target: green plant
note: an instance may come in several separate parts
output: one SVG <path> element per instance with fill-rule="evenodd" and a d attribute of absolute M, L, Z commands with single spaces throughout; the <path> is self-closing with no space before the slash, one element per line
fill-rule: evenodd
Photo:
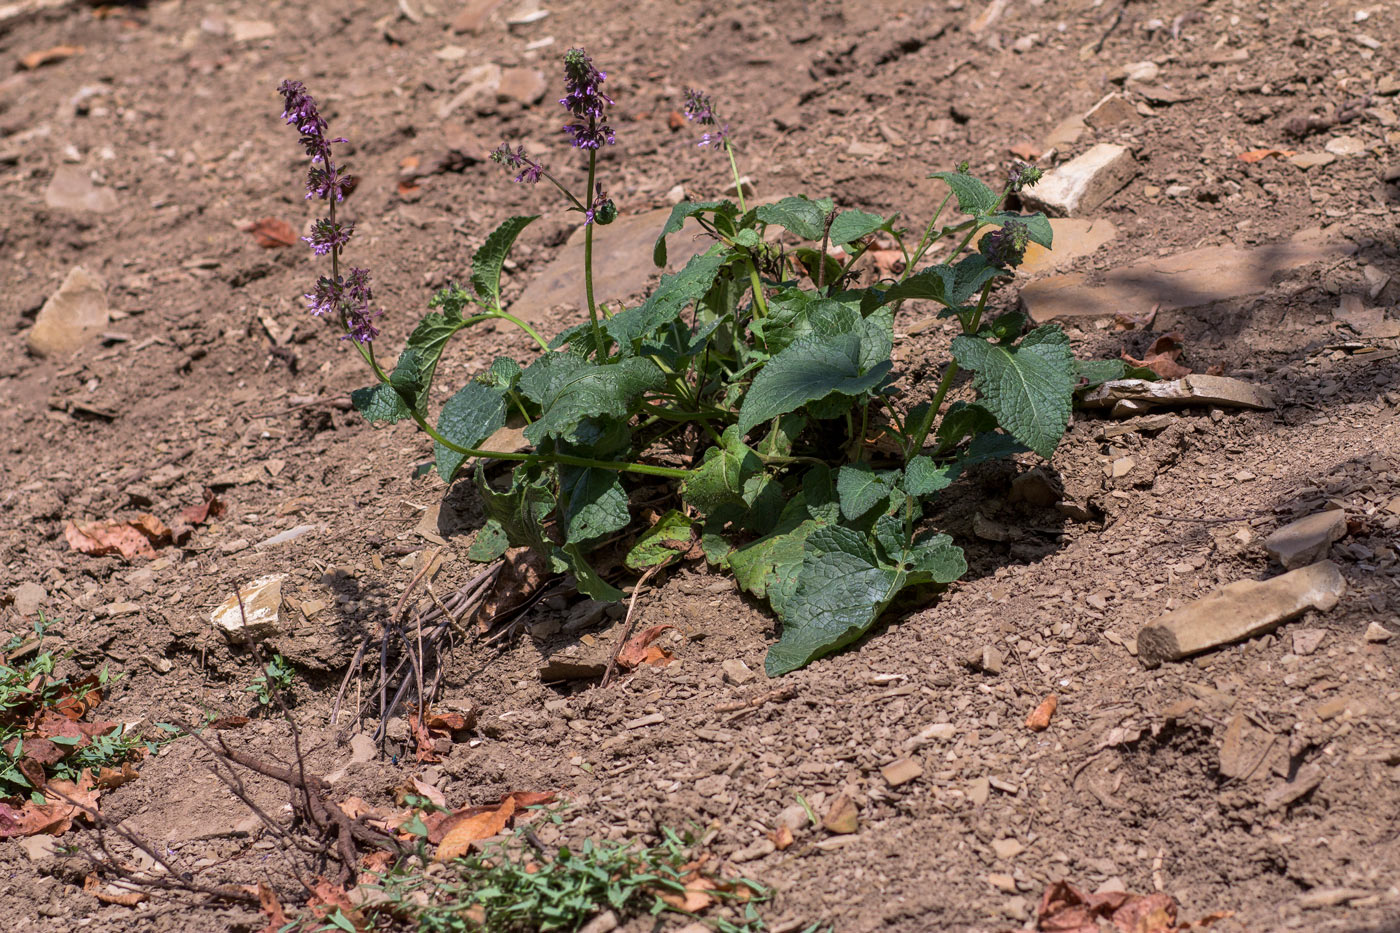
<path fill-rule="evenodd" d="M 756 933 L 764 928 L 756 907 L 769 895 L 764 887 L 747 879 L 720 881 L 702 877 L 690 855 L 694 840 L 665 829 L 660 845 L 645 848 L 634 843 L 586 840 L 576 850 L 564 846 L 551 856 L 526 845 L 522 829 L 512 841 L 446 864 L 446 870 L 427 874 L 415 868 L 402 868 L 386 874 L 381 881 L 383 899 L 373 899 L 383 909 L 423 933 L 573 931 L 604 910 L 611 909 L 621 917 L 672 912 L 694 915 L 702 908 L 693 899 L 702 891 L 701 901 L 717 900 L 732 905 L 734 919 L 708 915 L 705 922 L 722 933 Z"/>
<path fill-rule="evenodd" d="M 349 233 L 335 228 L 311 244 L 332 259 L 332 277 L 318 284 L 311 309 L 334 314 L 379 381 L 352 394 L 354 407 L 376 426 L 410 420 L 433 439 L 437 471 L 450 482 L 471 457 L 488 519 L 470 550 L 473 559 L 492 560 L 513 545 L 532 547 L 594 599 L 616 600 L 621 593 L 589 564 L 590 550 L 637 531 L 625 563 L 640 572 L 685 549 L 696 532 L 708 561 L 772 607 L 784 626 L 765 663 L 769 675 L 783 674 L 858 639 L 902 591 L 948 585 L 967 571 L 962 549 L 924 522 L 925 506 L 973 464 L 1029 450 L 1049 458 L 1067 427 L 1076 385 L 1123 374 L 1122 362 L 1077 363 L 1059 327 L 1035 327 L 1018 311 L 987 318 L 991 292 L 1012 277 L 1029 243 L 1051 246 L 1052 228 L 1044 215 L 1006 211 L 1006 198 L 1039 178 L 1039 170 L 1018 164 L 998 190 L 960 170 L 932 174 L 950 190 L 916 241 L 896 217 L 836 208 L 831 198 L 788 197 L 772 204 L 747 205 L 728 129 L 705 96 L 689 91 L 688 114 L 711 128 L 702 141 L 728 155 L 738 199 L 680 203 L 655 240 L 654 263 L 667 265 L 667 239 L 692 220 L 712 242 L 635 308 L 600 309 L 593 301 L 591 248 L 583 255 L 589 318 L 546 343 L 533 329 L 501 308 L 501 274 L 506 255 L 534 216 L 511 217 L 489 236 L 473 258 L 469 289 L 455 284 L 438 292 L 389 373 L 379 364 L 365 296 L 338 272 Z M 502 357 L 445 401 L 434 421 L 428 406 L 437 363 L 452 336 L 490 319 L 520 326 L 544 351 L 531 362 Z M 960 326 L 949 360 L 932 392 L 894 370 L 894 312 L 909 299 L 933 301 Z M 596 178 L 596 149 L 613 136 L 588 130 L 588 188 L 580 199 L 521 149 L 497 149 L 496 159 L 520 170 L 519 182 L 547 180 L 560 189 L 591 232 L 616 214 Z M 300 128 L 314 159 L 307 189 L 329 201 L 333 226 L 337 175 L 314 100 L 291 84 L 283 86 L 288 120 Z M 882 236 L 894 240 L 906 261 L 902 275 L 857 288 L 856 263 Z M 654 502 L 656 480 L 668 482 L 674 506 L 649 530 L 637 527 L 629 501 L 642 483 Z M 483 449 L 483 443 L 512 416 L 523 422 L 529 453 Z M 518 463 L 504 490 L 488 485 L 479 461 L 488 457 Z M 597 93 L 602 74 L 582 84 L 595 95 L 571 131 L 593 127 L 609 100 Z M 961 371 L 970 371 L 976 400 L 945 403 Z M 572 104 L 581 49 L 565 59 Z"/>
<path fill-rule="evenodd" d="M 245 688 L 245 692 L 254 693 L 260 706 L 266 707 L 271 705 L 278 693 L 286 700 L 290 698 L 295 675 L 295 670 L 289 661 L 279 654 L 274 654 L 270 660 L 264 665 L 254 677 L 251 685 Z"/>

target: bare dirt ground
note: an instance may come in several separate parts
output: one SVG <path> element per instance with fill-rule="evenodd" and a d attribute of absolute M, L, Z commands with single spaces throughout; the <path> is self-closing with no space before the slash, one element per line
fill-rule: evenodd
<path fill-rule="evenodd" d="M 670 123 L 684 85 L 703 86 L 723 103 L 759 195 L 802 192 L 922 222 L 942 195 L 926 175 L 964 161 L 987 176 L 1113 91 L 1131 105 L 1121 119 L 1060 141 L 1063 156 L 1109 141 L 1132 148 L 1138 175 L 1091 215 L 1117 229 L 1108 244 L 1058 270 L 1096 275 L 1144 258 L 1271 244 L 1310 228 L 1340 254 L 1288 270 L 1249 295 L 1161 310 L 1146 331 L 1082 317 L 1066 324 L 1081 355 L 1140 354 L 1158 333 L 1180 332 L 1187 363 L 1269 387 L 1276 411 L 1179 410 L 1162 428 L 1099 439 L 1118 422 L 1080 412 L 1051 466 L 1071 509 L 1021 502 L 1010 483 L 1030 460 L 961 482 L 936 520 L 966 547 L 972 572 L 936 602 L 887 619 L 868 640 L 782 680 L 796 695 L 736 716 L 715 706 L 770 690 L 761 673 L 772 617 L 699 563 L 670 574 L 638 599 L 639 625 L 674 624 L 663 643 L 680 661 L 614 681 L 541 682 L 551 652 L 607 652 L 618 632 L 608 613 L 561 632 L 581 612 L 562 591 L 538 604 L 512 641 L 457 643 L 448 660 L 443 702 L 481 707 L 479 734 L 426 771 L 453 806 L 494 801 L 510 789 L 552 789 L 571 802 L 565 837 L 647 837 L 662 826 L 717 826 L 713 850 L 777 891 L 764 916 L 779 930 L 993 930 L 1025 926 L 1050 881 L 1172 893 L 1187 919 L 1230 910 L 1215 930 L 1380 930 L 1400 927 L 1400 638 L 1367 640 L 1372 622 L 1400 633 L 1400 356 L 1393 328 L 1400 289 L 1399 11 L 1388 3 L 1029 0 L 917 3 L 544 2 L 548 15 L 520 25 L 511 1 L 487 14 L 479 32 L 451 30 L 456 0 L 62 6 L 0 27 L 0 340 L 0 597 L 36 582 L 69 665 L 123 672 L 105 715 L 145 723 L 247 713 L 254 661 L 211 628 L 209 613 L 241 583 L 284 572 L 283 631 L 270 644 L 298 667 L 295 711 L 315 769 L 344 772 L 335 789 L 381 802 L 413 767 L 392 727 L 382 758 L 349 764 L 355 689 L 337 730 L 327 723 L 335 691 L 364 634 L 376 634 L 430 546 L 419 523 L 448 490 L 416 469 L 432 450 L 408 425 L 376 431 L 335 401 L 368 381 L 355 355 L 302 309 L 318 265 L 303 248 L 263 249 L 238 224 L 274 216 L 300 230 L 313 213 L 298 191 L 302 161 L 274 91 L 283 78 L 302 79 L 322 101 L 362 183 L 346 204 L 359 225 L 355 258 L 376 274 L 386 346 L 399 345 L 435 287 L 462 275 L 472 251 L 505 216 L 540 211 L 546 193 L 513 184 L 483 156 L 504 137 L 556 151 L 555 168 L 577 175 L 557 142 L 559 54 L 583 44 L 610 77 L 619 140 L 603 164 L 623 215 L 664 207 L 674 184 L 699 197 L 722 193 L 728 168 Z M 1325 507 L 1345 509 L 1351 533 L 1331 549 L 1349 588 L 1339 605 L 1238 645 L 1149 671 L 1130 652 L 1139 626 L 1225 582 L 1276 575 L 1260 540 L 1283 523 Z M 140 779 L 103 796 L 103 812 L 176 854 L 205 882 L 251 883 L 280 871 L 276 851 L 186 738 L 144 763 Z M 252 910 L 160 896 L 135 908 L 97 903 L 61 857 L 37 857 L 0 841 L 0 896 L 11 930 L 251 930 L 263 925 Z M 169 517 L 214 485 L 230 511 L 154 561 L 84 556 L 64 542 L 64 523 L 148 512 Z M 78 352 L 37 357 L 25 342 L 38 310 L 77 264 L 103 279 L 113 319 Z M 463 555 L 481 514 L 467 486 L 451 494 L 429 535 L 446 540 L 435 589 L 449 594 L 475 571 Z M 897 364 L 935 381 L 951 335 L 915 305 L 901 312 Z M 843 791 L 859 806 L 858 832 L 835 836 L 799 821 L 795 846 L 779 852 L 762 843 L 802 796 L 819 815 Z M 516 296 L 559 252 L 572 226 L 558 211 L 529 229 L 507 281 Z M 456 385 L 502 351 L 528 349 L 505 335 L 474 338 L 445 357 L 439 386 Z M 247 750 L 286 759 L 286 724 L 259 718 L 235 735 Z M 456 97 L 496 65 L 523 87 Z M 1050 692 L 1060 704 L 1048 731 L 1028 732 L 1024 717 Z M 918 779 L 892 787 L 880 768 L 907 755 L 923 767 Z M 83 50 L 29 71 L 19 58 L 61 44 Z M 447 156 L 452 168 L 401 185 L 402 171 Z M 0 628 L 14 634 L 33 622 L 5 604 Z M 286 794 L 254 782 L 254 793 L 275 811 Z M 62 206 L 56 173 L 87 206 Z M 1309 115 L 1324 118 L 1301 138 L 1287 126 Z M 534 308 L 557 327 L 577 311 Z M 300 525 L 311 530 L 282 544 L 260 544 Z M 1373 318 L 1343 320 L 1349 298 Z M 1244 162 L 1256 148 L 1294 151 Z"/>

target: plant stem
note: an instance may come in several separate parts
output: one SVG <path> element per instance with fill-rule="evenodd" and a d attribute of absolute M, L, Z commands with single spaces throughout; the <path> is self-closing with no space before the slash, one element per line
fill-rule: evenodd
<path fill-rule="evenodd" d="M 585 227 L 584 263 L 586 296 L 598 360 L 602 359 L 606 352 L 594 297 L 592 256 L 594 225 L 592 221 L 587 221 Z M 596 150 L 590 150 L 586 196 L 592 202 L 596 172 Z"/>
<path fill-rule="evenodd" d="M 542 350 L 548 352 L 550 348 L 547 342 L 528 324 L 516 316 L 502 310 L 499 307 L 488 313 L 493 316 L 507 321 L 519 327 L 540 346 Z"/>
<path fill-rule="evenodd" d="M 768 308 L 764 294 L 762 282 L 751 256 L 747 256 L 745 262 L 747 266 L 752 290 L 754 295 L 754 310 L 757 318 L 765 318 L 768 313 Z"/>
<path fill-rule="evenodd" d="M 944 399 L 951 387 L 953 381 L 959 370 L 957 362 L 952 361 L 941 380 L 928 409 L 919 423 L 911 426 L 908 445 L 906 449 L 906 462 L 921 451 Z M 963 334 L 976 334 L 993 283 L 989 281 L 983 288 L 974 313 L 970 321 L 963 322 Z"/>
<path fill-rule="evenodd" d="M 737 196 L 741 213 L 747 213 L 742 183 L 732 147 L 727 137 L 723 144 L 729 160 L 735 184 Z"/>

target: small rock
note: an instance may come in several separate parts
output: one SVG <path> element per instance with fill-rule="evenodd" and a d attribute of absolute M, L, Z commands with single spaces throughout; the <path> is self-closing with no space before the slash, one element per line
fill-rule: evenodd
<path fill-rule="evenodd" d="M 1005 860 L 1010 860 L 1025 851 L 1025 846 L 1016 839 L 996 839 L 991 844 L 993 849 L 998 859 Z"/>
<path fill-rule="evenodd" d="M 1102 98 L 1084 117 L 1084 123 L 1095 129 L 1103 129 L 1122 124 L 1133 124 L 1139 122 L 1141 118 L 1132 104 L 1116 93 L 1110 93 Z"/>
<path fill-rule="evenodd" d="M 288 574 L 278 573 L 256 579 L 242 589 L 239 596 L 231 596 L 211 614 L 211 620 L 216 627 L 222 630 L 230 642 L 237 642 L 247 639 L 257 640 L 274 636 L 280 633 L 279 618 L 282 599 L 280 586 Z M 241 595 L 242 611 L 238 602 Z"/>
<path fill-rule="evenodd" d="M 537 103 L 543 98 L 548 89 L 548 83 L 543 71 L 527 68 L 507 68 L 502 70 L 496 90 L 498 100 L 513 100 L 527 106 Z"/>
<path fill-rule="evenodd" d="M 1136 465 L 1136 461 L 1131 457 L 1118 457 L 1104 466 L 1105 475 L 1111 478 L 1120 478 L 1129 474 Z"/>
<path fill-rule="evenodd" d="M 703 797 L 710 798 L 716 797 L 722 793 L 728 785 L 730 780 L 727 774 L 721 773 L 702 778 L 694 782 L 693 787 L 696 793 Z"/>
<path fill-rule="evenodd" d="M 1384 643 L 1390 640 L 1393 635 L 1391 631 L 1378 623 L 1372 621 L 1368 626 L 1363 636 L 1365 641 L 1371 643 Z"/>
<path fill-rule="evenodd" d="M 109 188 L 96 186 L 87 172 L 77 165 L 63 164 L 58 167 L 45 190 L 45 203 L 50 207 L 61 210 L 109 213 L 118 207 L 117 195 Z"/>
<path fill-rule="evenodd" d="M 243 42 L 254 41 L 271 38 L 277 35 L 277 28 L 272 22 L 259 20 L 234 20 L 229 23 L 231 37 L 236 42 Z"/>
<path fill-rule="evenodd" d="M 465 33 L 478 34 L 482 32 L 490 15 L 503 4 L 503 0 L 469 0 L 453 20 L 450 27 L 454 33 L 460 34 Z"/>
<path fill-rule="evenodd" d="M 1324 776 L 1320 768 L 1316 765 L 1308 764 L 1299 768 L 1292 780 L 1275 788 L 1265 795 L 1264 802 L 1266 809 L 1273 810 L 1285 807 L 1307 795 L 1321 784 Z"/>
<path fill-rule="evenodd" d="M 48 595 L 43 586 L 31 581 L 19 585 L 11 593 L 11 599 L 15 610 L 22 619 L 28 620 L 34 617 L 47 600 Z"/>
<path fill-rule="evenodd" d="M 45 834 L 40 834 L 22 838 L 17 841 L 30 862 L 39 862 L 52 857 L 57 853 L 58 843 L 54 836 Z"/>
<path fill-rule="evenodd" d="M 1176 380 L 1152 381 L 1135 379 L 1113 380 L 1102 384 L 1086 393 L 1081 404 L 1088 408 L 1117 408 L 1123 401 L 1133 401 L 1162 406 L 1197 405 L 1214 405 L 1262 410 L 1274 409 L 1274 402 L 1267 390 L 1244 381 L 1228 377 L 1192 374 Z"/>
<path fill-rule="evenodd" d="M 1268 553 L 1289 571 L 1325 558 L 1332 543 L 1347 535 L 1347 521 L 1345 513 L 1340 510 L 1326 510 L 1289 523 L 1268 536 L 1263 543 Z"/>
<path fill-rule="evenodd" d="M 741 685 L 752 681 L 756 675 L 745 663 L 738 659 L 726 659 L 721 665 L 725 682 L 735 685 Z"/>
<path fill-rule="evenodd" d="M 797 832 L 809 824 L 809 819 L 806 809 L 800 805 L 794 805 L 781 810 L 777 817 L 777 823 L 793 832 Z"/>
<path fill-rule="evenodd" d="M 30 350 L 40 355 L 49 355 L 67 353 L 79 349 L 108 324 L 110 314 L 102 282 L 81 266 L 75 266 L 69 272 L 59 289 L 46 300 L 26 338 Z"/>
<path fill-rule="evenodd" d="M 1017 888 L 1015 880 L 1011 875 L 999 874 L 987 875 L 987 880 L 992 886 L 1005 893 L 1012 894 L 1017 893 Z"/>
<path fill-rule="evenodd" d="M 1315 652 L 1326 636 L 1326 631 L 1321 629 L 1299 629 L 1292 634 L 1292 649 L 1294 654 L 1301 657 L 1309 656 Z"/>
<path fill-rule="evenodd" d="M 1009 540 L 1011 536 L 1011 530 L 1004 524 L 986 516 L 979 511 L 974 514 L 972 525 L 973 534 L 980 539 L 995 542 L 1004 542 Z"/>
<path fill-rule="evenodd" d="M 914 780 L 923 774 L 923 767 L 914 759 L 905 757 L 897 759 L 881 767 L 881 773 L 890 787 L 896 787 Z"/>
<path fill-rule="evenodd" d="M 437 114 L 440 120 L 445 120 L 460 108 L 467 108 L 479 114 L 489 114 L 494 110 L 497 92 L 503 73 L 499 65 L 487 63 L 470 68 L 458 78 L 455 84 L 466 84 L 464 88 L 438 107 Z"/>
<path fill-rule="evenodd" d="M 371 736 L 363 733 L 358 733 L 350 738 L 350 746 L 351 752 L 350 763 L 355 764 L 371 762 L 378 756 L 378 748 Z"/>
<path fill-rule="evenodd" d="M 975 806 L 983 806 L 989 798 L 991 786 L 989 778 L 983 777 L 970 781 L 966 791 L 967 799 Z"/>
<path fill-rule="evenodd" d="M 1166 661 L 1174 661 L 1223 645 L 1264 633 L 1310 608 L 1325 612 L 1334 608 L 1347 588 L 1338 566 L 1328 561 L 1322 561 L 1265 581 L 1243 580 L 1232 583 L 1163 616 L 1143 627 L 1137 638 L 1138 656 L 1147 667 L 1155 667 Z"/>
<path fill-rule="evenodd" d="M 1301 169 L 1306 170 L 1327 165 L 1336 160 L 1336 155 L 1330 152 L 1304 152 L 1288 157 L 1289 162 Z"/>
<path fill-rule="evenodd" d="M 874 143 L 861 140 L 853 140 L 848 146 L 846 151 L 849 155 L 859 158 L 867 158 L 876 159 L 881 158 L 888 154 L 888 146 L 878 143 Z"/>
<path fill-rule="evenodd" d="M 1075 216 L 1095 210 L 1125 185 L 1138 171 L 1130 150 L 1120 145 L 1104 143 L 1095 146 L 1083 154 L 1047 172 L 1037 185 L 1022 192 L 1022 201 L 1032 210 L 1039 209 L 1054 216 Z"/>
<path fill-rule="evenodd" d="M 659 712 L 629 720 L 623 723 L 625 729 L 632 730 L 661 724 L 666 721 L 666 716 Z"/>
<path fill-rule="evenodd" d="M 578 933 L 611 933 L 619 927 L 620 921 L 618 915 L 610 909 L 596 916 L 580 929 Z"/>
<path fill-rule="evenodd" d="M 858 831 L 859 813 L 856 803 L 846 794 L 842 793 L 834 799 L 823 821 L 823 827 L 833 834 L 852 834 Z"/>
<path fill-rule="evenodd" d="M 1083 117 L 1077 115 L 1065 119 L 1055 126 L 1043 141 L 1043 148 L 1047 151 L 1051 150 L 1062 151 L 1074 145 L 1087 129 Z"/>
<path fill-rule="evenodd" d="M 732 862 L 741 863 L 755 860 L 766 856 L 776 851 L 776 845 L 772 840 L 765 837 L 761 837 L 742 849 L 734 853 L 731 857 Z"/>
<path fill-rule="evenodd" d="M 998 675 L 1003 671 L 1003 656 L 997 649 L 991 646 L 986 646 L 965 658 L 963 664 L 973 670 Z"/>
<path fill-rule="evenodd" d="M 1298 897 L 1298 905 L 1303 909 L 1319 909 L 1323 908 L 1341 906 L 1368 896 L 1373 892 L 1367 890 L 1352 888 L 1320 888 Z"/>
<path fill-rule="evenodd" d="M 1366 147 L 1364 141 L 1357 137 L 1351 136 L 1341 136 L 1329 140 L 1324 147 L 1327 152 L 1340 156 L 1347 157 L 1359 156 L 1366 152 Z"/>
<path fill-rule="evenodd" d="M 683 184 L 677 184 L 667 191 L 666 198 L 667 202 L 673 204 L 678 204 L 686 199 L 686 192 Z"/>
<path fill-rule="evenodd" d="M 1130 63 L 1122 66 L 1115 78 L 1116 81 L 1125 82 L 1134 82 L 1151 83 L 1156 81 L 1160 74 L 1160 67 L 1154 62 L 1149 60 Z"/>
<path fill-rule="evenodd" d="M 526 0 L 508 16 L 506 21 L 508 25 L 513 27 L 530 25 L 540 21 L 549 16 L 549 11 L 540 8 L 531 0 Z"/>

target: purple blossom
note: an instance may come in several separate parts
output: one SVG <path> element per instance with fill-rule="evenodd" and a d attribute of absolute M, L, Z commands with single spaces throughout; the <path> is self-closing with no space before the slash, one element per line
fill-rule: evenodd
<path fill-rule="evenodd" d="M 338 249 L 348 243 L 353 233 L 353 222 L 342 223 L 326 218 L 320 218 L 315 221 L 310 235 L 300 238 L 310 245 L 314 253 L 319 256 L 329 254 L 333 249 Z"/>
<path fill-rule="evenodd" d="M 606 73 L 597 70 L 583 48 L 569 49 L 564 58 L 566 95 L 558 101 L 575 118 L 575 122 L 565 125 L 564 130 L 571 135 L 571 145 L 575 148 L 597 150 L 604 144 L 615 144 L 614 130 L 605 121 L 605 107 L 614 105 L 614 101 L 599 89 L 606 78 Z"/>
<path fill-rule="evenodd" d="M 1038 168 L 1023 162 L 1015 162 L 1009 172 L 1008 184 L 1012 192 L 1020 192 L 1023 188 L 1035 185 L 1041 178 L 1043 174 L 1042 170 Z"/>
<path fill-rule="evenodd" d="M 516 182 L 520 183 L 535 184 L 545 174 L 546 170 L 544 165 L 531 159 L 526 153 L 523 146 L 519 146 L 513 152 L 508 143 L 503 143 L 491 153 L 490 158 L 497 163 L 522 170 L 514 177 Z"/>
<path fill-rule="evenodd" d="M 596 222 L 601 225 L 608 225 L 617 217 L 617 212 L 614 202 L 606 196 L 603 186 L 600 182 L 595 184 L 595 195 L 589 206 L 584 212 L 585 226 Z"/>
<path fill-rule="evenodd" d="M 687 120 L 712 128 L 703 133 L 698 143 L 698 147 L 712 147 L 717 150 L 723 147 L 729 135 L 729 126 L 718 115 L 710 97 L 699 90 L 686 87 L 684 110 Z"/>
<path fill-rule="evenodd" d="M 996 265 L 1006 268 L 1015 268 L 1023 262 L 1024 253 L 1030 241 L 1029 228 L 1024 222 L 1017 220 L 1009 220 L 999 229 L 988 233 L 982 237 L 979 247 L 981 253 L 989 261 Z"/>

